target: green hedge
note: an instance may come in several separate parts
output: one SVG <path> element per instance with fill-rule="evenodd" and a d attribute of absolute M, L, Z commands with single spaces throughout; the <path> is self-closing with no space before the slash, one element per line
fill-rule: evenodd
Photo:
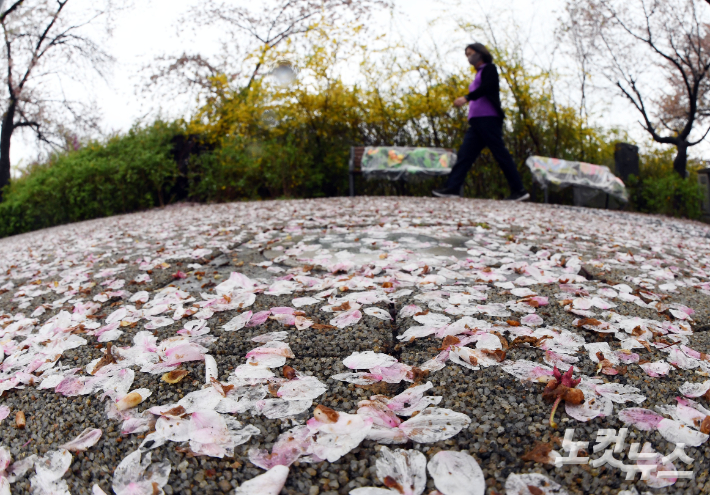
<path fill-rule="evenodd" d="M 170 203 L 176 198 L 171 196 L 178 176 L 178 167 L 172 156 L 172 139 L 181 132 L 180 125 L 157 122 L 149 127 L 132 129 L 126 135 L 110 139 L 104 143 L 93 143 L 77 151 L 55 156 L 45 164 L 35 166 L 21 178 L 14 180 L 4 192 L 3 201 L 0 205 L 0 236 L 6 236 L 66 223 L 130 212 Z"/>
<path fill-rule="evenodd" d="M 103 143 L 93 143 L 77 151 L 53 156 L 48 162 L 30 167 L 4 191 L 4 199 L 0 206 L 0 238 L 61 224 L 142 210 L 186 199 L 205 202 L 216 202 L 263 198 L 332 196 L 346 193 L 349 144 L 344 136 L 336 136 L 326 140 L 316 140 L 306 132 L 286 136 L 282 139 L 226 138 L 218 145 L 207 146 L 200 142 L 199 136 L 187 136 L 183 123 L 168 123 L 160 121 L 145 127 L 135 127 L 124 135 L 115 137 Z M 628 184 L 630 200 L 627 210 L 699 219 L 701 193 L 694 173 L 687 179 L 681 179 L 670 169 L 671 153 L 643 156 L 640 178 L 632 177 Z M 474 186 L 469 192 L 476 197 L 500 197 L 507 192 L 505 179 L 497 166 L 485 152 L 471 172 L 468 182 Z M 358 194 L 400 194 L 429 195 L 432 187 L 441 186 L 442 180 L 430 180 L 403 185 L 395 183 L 358 180 Z M 556 199 L 564 203 L 571 203 L 571 193 Z M 181 156 L 182 172 L 174 157 Z M 529 182 L 529 173 L 522 167 L 524 178 Z"/>
<path fill-rule="evenodd" d="M 629 177 L 627 187 L 629 191 L 630 207 L 635 211 L 695 219 L 700 218 L 702 213 L 701 208 L 702 193 L 696 177 L 692 172 L 689 178 L 683 179 L 673 171 L 664 176 L 655 176 L 640 178 L 633 175 Z"/>

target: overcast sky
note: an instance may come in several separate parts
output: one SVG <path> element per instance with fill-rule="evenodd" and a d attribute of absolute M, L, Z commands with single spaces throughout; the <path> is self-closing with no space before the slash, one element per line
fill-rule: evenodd
<path fill-rule="evenodd" d="M 109 50 L 117 60 L 114 69 L 107 82 L 97 82 L 91 89 L 102 111 L 105 131 L 121 131 L 127 129 L 149 109 L 143 100 L 136 96 L 136 88 L 141 82 L 140 69 L 160 54 L 176 54 L 185 51 L 212 53 L 219 49 L 218 34 L 208 30 L 200 31 L 193 35 L 186 34 L 179 24 L 179 18 L 195 0 L 150 0 L 136 3 L 136 7 L 118 14 Z M 499 0 L 495 2 L 468 0 L 455 11 L 473 21 L 482 20 L 485 13 L 493 14 L 497 30 L 509 29 L 513 21 L 521 28 L 516 34 L 527 41 L 526 52 L 539 63 L 548 63 L 553 36 L 565 0 Z M 386 30 L 394 26 L 407 41 L 420 41 L 429 21 L 442 15 L 444 11 L 441 5 L 432 0 L 395 0 L 398 14 L 394 20 L 382 16 L 376 23 L 378 29 Z M 623 101 L 604 94 L 596 95 L 598 117 L 606 126 L 623 126 L 631 129 L 638 140 L 644 137 L 636 123 L 637 118 Z M 14 139 L 12 151 L 13 164 L 20 166 L 36 156 L 34 145 L 21 139 Z M 433 31 L 434 37 L 445 41 L 450 34 L 445 27 Z M 169 115 L 173 109 L 170 100 L 159 103 Z M 572 68 L 562 66 L 562 72 L 571 72 Z M 77 87 L 73 91 L 84 92 L 85 88 Z M 462 57 L 461 63 L 467 63 Z"/>

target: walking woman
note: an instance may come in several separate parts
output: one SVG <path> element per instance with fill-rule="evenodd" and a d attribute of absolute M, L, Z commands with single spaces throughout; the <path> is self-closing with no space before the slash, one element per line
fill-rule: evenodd
<path fill-rule="evenodd" d="M 520 175 L 514 162 L 503 141 L 503 125 L 504 113 L 501 107 L 499 89 L 499 78 L 497 69 L 493 62 L 492 56 L 485 46 L 480 43 L 474 43 L 467 46 L 465 50 L 469 63 L 476 68 L 477 73 L 469 88 L 469 94 L 456 99 L 453 104 L 458 108 L 469 102 L 468 122 L 469 126 L 458 154 L 457 160 L 452 169 L 444 189 L 434 190 L 433 194 L 438 197 L 458 197 L 468 172 L 484 148 L 488 147 L 507 179 L 511 192 L 507 200 L 522 201 L 529 199 L 530 195 L 524 188 Z"/>

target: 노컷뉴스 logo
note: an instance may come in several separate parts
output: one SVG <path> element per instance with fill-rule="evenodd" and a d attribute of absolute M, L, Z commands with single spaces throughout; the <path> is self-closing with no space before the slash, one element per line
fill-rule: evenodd
<path fill-rule="evenodd" d="M 581 465 L 588 464 L 595 468 L 607 465 L 617 468 L 626 473 L 626 480 L 633 480 L 638 472 L 641 480 L 648 480 L 652 474 L 661 479 L 673 479 L 684 478 L 691 479 L 695 476 L 693 471 L 677 471 L 672 463 L 679 460 L 687 465 L 693 464 L 693 459 L 684 453 L 685 444 L 677 443 L 673 452 L 666 457 L 656 452 L 647 443 L 640 451 L 640 443 L 634 443 L 628 444 L 629 449 L 627 457 L 627 461 L 634 461 L 634 463 L 626 464 L 614 456 L 625 451 L 628 428 L 621 428 L 618 432 L 614 429 L 600 429 L 597 433 L 596 444 L 593 449 L 593 453 L 603 452 L 601 456 L 594 459 L 579 455 L 580 451 L 588 448 L 589 442 L 579 441 L 574 441 L 575 429 L 566 429 L 562 449 L 570 454 L 566 457 L 561 456 L 555 458 L 555 466 L 559 468 L 565 465 Z"/>

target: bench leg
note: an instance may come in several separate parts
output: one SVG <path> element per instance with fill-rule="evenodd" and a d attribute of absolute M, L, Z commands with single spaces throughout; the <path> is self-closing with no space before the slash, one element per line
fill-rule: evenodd
<path fill-rule="evenodd" d="M 544 191 L 544 203 L 547 204 L 548 204 L 548 188 L 545 188 Z"/>
<path fill-rule="evenodd" d="M 607 192 L 606 196 L 605 209 L 608 209 L 609 207 L 609 195 Z"/>
<path fill-rule="evenodd" d="M 354 188 L 354 175 L 351 171 L 349 174 L 349 189 L 350 197 L 354 197 L 355 193 Z"/>

